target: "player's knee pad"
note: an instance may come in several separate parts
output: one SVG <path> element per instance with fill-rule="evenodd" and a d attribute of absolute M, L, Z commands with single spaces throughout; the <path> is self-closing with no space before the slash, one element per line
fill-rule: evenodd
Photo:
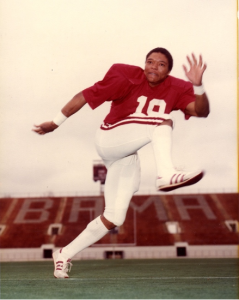
<path fill-rule="evenodd" d="M 108 221 L 116 225 L 113 221 L 114 219 L 114 210 L 109 209 L 105 208 L 103 215 Z"/>
<path fill-rule="evenodd" d="M 113 222 L 116 226 L 120 226 L 123 225 L 124 222 L 126 217 L 126 212 L 117 212 L 117 213 L 114 218 L 114 222 Z"/>
<path fill-rule="evenodd" d="M 113 211 L 112 211 L 105 209 L 104 214 L 103 214 L 106 219 L 112 223 L 117 226 L 121 226 L 124 223 L 126 216 L 127 209 L 118 211 L 117 212 Z"/>

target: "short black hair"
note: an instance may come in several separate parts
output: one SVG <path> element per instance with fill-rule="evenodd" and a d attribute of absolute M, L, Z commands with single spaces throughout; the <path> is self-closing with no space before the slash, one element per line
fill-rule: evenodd
<path fill-rule="evenodd" d="M 168 67 L 169 71 L 171 71 L 173 67 L 173 60 L 172 56 L 168 50 L 164 48 L 160 47 L 158 47 L 156 48 L 151 50 L 146 56 L 146 61 L 147 59 L 151 54 L 155 52 L 159 52 L 163 54 L 167 57 L 168 61 Z"/>

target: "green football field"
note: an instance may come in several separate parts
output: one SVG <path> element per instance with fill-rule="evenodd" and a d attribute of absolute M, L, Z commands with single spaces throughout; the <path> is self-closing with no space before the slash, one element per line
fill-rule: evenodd
<path fill-rule="evenodd" d="M 238 259 L 172 259 L 124 260 L 119 260 L 89 260 L 73 261 L 73 265 L 69 279 L 55 279 L 53 276 L 53 261 L 33 262 L 11 262 L 1 263 L 1 298 L 4 299 L 238 299 Z"/>

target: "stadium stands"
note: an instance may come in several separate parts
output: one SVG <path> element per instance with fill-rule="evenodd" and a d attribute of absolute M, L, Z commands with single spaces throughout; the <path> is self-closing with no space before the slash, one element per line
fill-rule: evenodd
<path fill-rule="evenodd" d="M 92 247 L 109 247 L 113 245 L 121 247 L 167 247 L 185 243 L 192 246 L 239 245 L 239 230 L 238 226 L 239 216 L 239 194 L 233 194 L 166 195 L 134 196 L 130 204 L 125 223 L 120 227 L 112 231 Z M 91 220 L 103 212 L 104 204 L 103 196 L 88 197 L 32 198 L 0 199 L 0 247 L 4 249 L 25 248 L 40 248 L 44 245 L 52 245 L 56 248 L 62 247 L 67 244 L 79 234 Z M 184 256 L 185 247 L 178 247 L 179 255 Z"/>

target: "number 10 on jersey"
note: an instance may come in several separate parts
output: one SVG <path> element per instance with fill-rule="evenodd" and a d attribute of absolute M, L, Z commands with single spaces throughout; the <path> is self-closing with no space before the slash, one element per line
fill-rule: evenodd
<path fill-rule="evenodd" d="M 149 103 L 146 114 L 142 112 L 145 110 L 147 99 L 147 97 L 145 96 L 140 96 L 137 100 L 138 104 L 139 103 L 134 114 L 133 114 L 130 116 L 145 117 L 145 115 L 146 115 L 150 117 L 158 117 L 163 114 L 165 113 L 166 103 L 163 99 L 152 99 Z"/>

